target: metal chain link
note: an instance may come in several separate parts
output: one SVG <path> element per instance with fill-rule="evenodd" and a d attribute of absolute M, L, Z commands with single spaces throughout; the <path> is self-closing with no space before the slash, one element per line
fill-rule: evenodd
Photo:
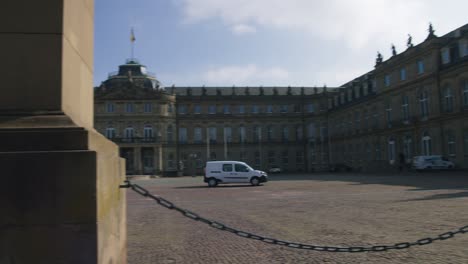
<path fill-rule="evenodd" d="M 319 251 L 332 252 L 346 252 L 350 253 L 369 252 L 380 252 L 392 250 L 406 249 L 413 246 L 420 246 L 430 244 L 436 241 L 446 240 L 454 237 L 455 235 L 468 233 L 468 225 L 460 228 L 455 231 L 451 231 L 443 233 L 435 237 L 429 237 L 418 240 L 414 242 L 404 242 L 391 245 L 359 246 L 349 247 L 327 246 L 322 246 L 285 241 L 258 235 L 233 228 L 221 223 L 203 217 L 195 213 L 177 206 L 173 203 L 159 196 L 156 196 L 150 193 L 144 188 L 127 180 L 125 185 L 119 186 L 122 188 L 130 188 L 134 191 L 145 197 L 148 197 L 156 201 L 157 203 L 166 208 L 177 211 L 186 217 L 206 224 L 211 227 L 216 229 L 232 233 L 241 237 L 257 240 L 266 243 L 289 247 L 290 248 Z"/>

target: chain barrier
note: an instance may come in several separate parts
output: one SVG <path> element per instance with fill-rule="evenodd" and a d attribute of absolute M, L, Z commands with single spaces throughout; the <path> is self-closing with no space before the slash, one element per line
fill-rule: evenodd
<path fill-rule="evenodd" d="M 369 252 L 380 252 L 392 250 L 406 249 L 413 246 L 421 246 L 433 243 L 433 242 L 446 240 L 454 237 L 455 235 L 468 233 L 468 225 L 460 228 L 458 230 L 446 232 L 434 237 L 429 237 L 420 239 L 414 242 L 404 242 L 391 245 L 359 246 L 346 247 L 332 246 L 323 246 L 299 243 L 287 241 L 261 236 L 233 228 L 219 222 L 208 219 L 188 210 L 178 207 L 173 203 L 159 196 L 154 195 L 144 188 L 127 180 L 125 185 L 120 185 L 120 188 L 131 188 L 132 190 L 145 197 L 149 197 L 165 208 L 177 211 L 187 218 L 204 223 L 213 228 L 223 231 L 229 232 L 242 237 L 260 241 L 265 243 L 278 245 L 298 249 L 331 252 L 346 252 L 350 253 Z"/>

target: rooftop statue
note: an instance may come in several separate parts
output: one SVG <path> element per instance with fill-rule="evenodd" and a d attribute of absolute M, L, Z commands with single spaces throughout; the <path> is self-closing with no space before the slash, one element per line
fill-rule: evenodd
<path fill-rule="evenodd" d="M 412 48 L 414 46 L 412 42 L 412 37 L 409 33 L 408 35 L 407 46 L 408 48 Z"/>
<path fill-rule="evenodd" d="M 396 56 L 397 54 L 396 49 L 393 43 L 391 47 L 392 52 L 392 56 Z"/>

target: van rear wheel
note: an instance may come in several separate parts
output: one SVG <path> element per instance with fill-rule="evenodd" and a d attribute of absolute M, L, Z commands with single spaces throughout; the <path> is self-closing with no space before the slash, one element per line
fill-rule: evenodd
<path fill-rule="evenodd" d="M 252 177 L 250 181 L 250 182 L 253 186 L 257 186 L 260 185 L 260 179 L 257 177 Z"/>
<path fill-rule="evenodd" d="M 218 183 L 218 181 L 214 178 L 209 178 L 207 184 L 208 182 L 208 186 L 211 187 L 216 187 Z"/>

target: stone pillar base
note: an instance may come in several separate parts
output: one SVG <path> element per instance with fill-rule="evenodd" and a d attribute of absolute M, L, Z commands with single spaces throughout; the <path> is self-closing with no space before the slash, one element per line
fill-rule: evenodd
<path fill-rule="evenodd" d="M 117 146 L 93 130 L 89 131 L 78 127 L 47 127 L 25 128 L 21 125 L 0 128 L 0 180 L 2 187 L 0 194 L 0 263 L 16 264 L 31 263 L 126 263 L 126 190 L 118 188 L 125 178 L 124 162 L 118 155 Z"/>

